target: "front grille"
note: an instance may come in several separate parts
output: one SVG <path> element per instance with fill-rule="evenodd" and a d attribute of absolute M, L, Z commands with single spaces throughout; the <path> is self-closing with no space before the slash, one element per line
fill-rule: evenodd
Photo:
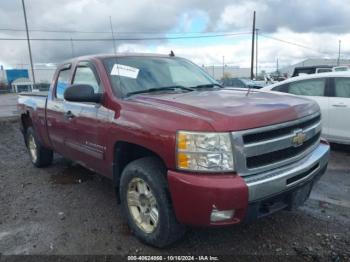
<path fill-rule="evenodd" d="M 320 122 L 321 117 L 319 115 L 315 117 L 303 122 L 294 124 L 294 125 L 284 127 L 276 130 L 277 129 L 250 134 L 245 135 L 243 136 L 243 140 L 245 144 L 250 143 L 257 142 L 270 139 L 276 137 L 285 135 L 297 129 L 304 129 L 313 125 L 319 122 Z"/>
<path fill-rule="evenodd" d="M 310 139 L 303 143 L 301 146 L 297 147 L 293 147 L 293 146 L 280 150 L 279 150 L 264 154 L 247 158 L 247 167 L 250 168 L 255 168 L 270 164 L 270 163 L 274 163 L 278 162 L 294 157 L 298 155 L 307 149 L 319 140 L 320 136 L 320 133 L 317 134 Z"/>
<path fill-rule="evenodd" d="M 300 160 L 316 148 L 319 142 L 321 133 L 321 115 L 318 113 L 300 119 L 275 125 L 241 131 L 232 132 L 232 136 L 234 143 L 234 156 L 236 171 L 243 176 L 250 176 L 278 168 L 295 162 Z M 301 138 L 301 145 L 297 146 Z"/>

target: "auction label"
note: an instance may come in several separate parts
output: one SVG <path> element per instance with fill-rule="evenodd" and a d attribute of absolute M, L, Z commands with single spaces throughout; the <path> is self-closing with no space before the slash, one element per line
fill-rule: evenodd
<path fill-rule="evenodd" d="M 126 77 L 136 79 L 138 75 L 140 69 L 132 67 L 120 64 L 114 64 L 112 70 L 110 74 L 113 75 Z"/>

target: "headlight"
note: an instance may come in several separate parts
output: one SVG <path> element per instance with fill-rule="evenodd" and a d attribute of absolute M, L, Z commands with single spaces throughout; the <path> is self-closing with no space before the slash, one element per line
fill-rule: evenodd
<path fill-rule="evenodd" d="M 213 133 L 193 132 L 179 131 L 177 134 L 177 168 L 182 170 L 212 172 L 225 172 L 234 170 L 233 158 L 231 141 L 229 133 Z"/>

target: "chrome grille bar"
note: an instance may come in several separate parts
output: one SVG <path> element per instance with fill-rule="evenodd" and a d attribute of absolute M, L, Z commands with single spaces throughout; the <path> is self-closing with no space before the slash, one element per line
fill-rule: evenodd
<path fill-rule="evenodd" d="M 232 136 L 234 148 L 234 156 L 236 170 L 240 175 L 245 176 L 256 174 L 277 168 L 297 161 L 304 157 L 317 147 L 322 127 L 321 123 L 320 114 L 318 113 L 297 120 L 260 128 L 259 128 L 235 132 L 232 132 Z M 297 149 L 293 149 L 293 147 L 297 147 L 293 142 L 297 132 L 302 132 L 304 145 Z M 288 157 L 284 159 L 280 156 L 276 159 L 273 158 L 280 152 L 285 152 L 291 148 L 290 152 L 296 152 L 295 155 L 288 155 Z M 254 139 L 254 141 L 244 142 L 247 135 L 251 135 Z M 259 134 L 262 134 L 263 139 L 260 139 Z M 247 164 L 249 158 L 249 165 Z"/>

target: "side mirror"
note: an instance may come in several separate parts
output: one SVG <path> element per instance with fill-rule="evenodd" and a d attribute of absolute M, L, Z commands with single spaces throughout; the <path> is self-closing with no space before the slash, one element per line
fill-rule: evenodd
<path fill-rule="evenodd" d="M 91 85 L 81 84 L 77 84 L 75 85 L 73 84 L 66 89 L 64 93 L 64 99 L 68 101 L 75 102 L 90 102 L 99 103 L 101 102 L 102 94 L 95 94 L 94 91 L 93 87 Z"/>

